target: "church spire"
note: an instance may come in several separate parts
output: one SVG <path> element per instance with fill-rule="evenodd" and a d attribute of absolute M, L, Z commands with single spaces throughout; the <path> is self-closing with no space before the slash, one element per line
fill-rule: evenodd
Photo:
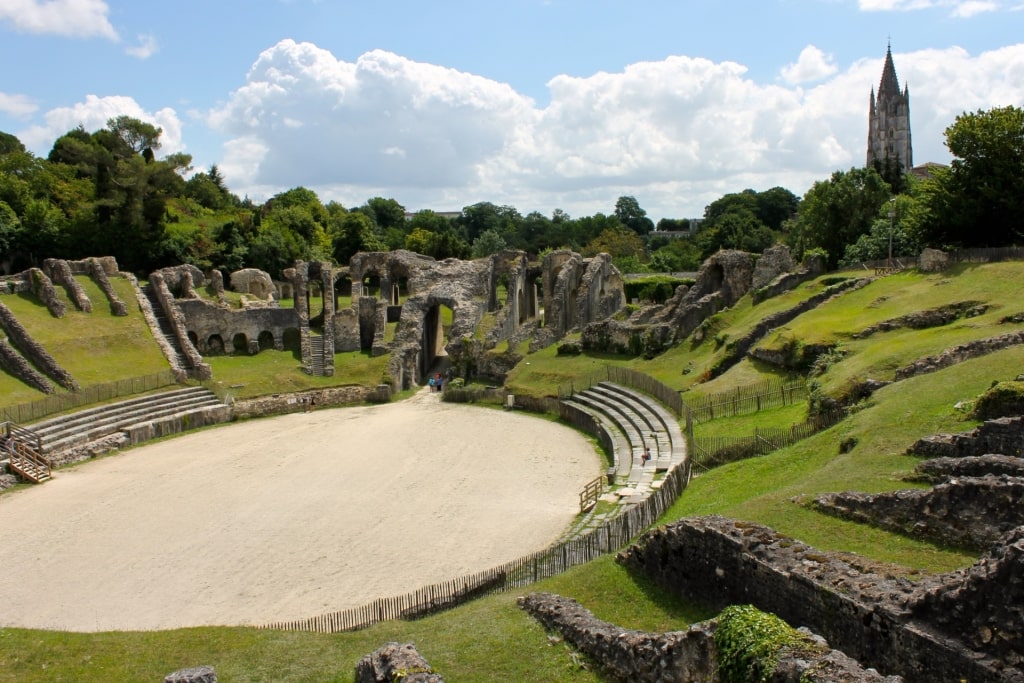
<path fill-rule="evenodd" d="M 878 91 L 879 97 L 895 95 L 900 95 L 900 89 L 892 56 L 891 44 L 887 47 L 887 51 L 882 74 Z"/>
<path fill-rule="evenodd" d="M 877 93 L 872 89 L 869 104 L 869 125 L 866 161 L 868 167 L 890 168 L 895 165 L 904 174 L 913 167 L 909 111 L 909 87 L 901 93 L 889 42 L 888 44 L 881 77 Z"/>

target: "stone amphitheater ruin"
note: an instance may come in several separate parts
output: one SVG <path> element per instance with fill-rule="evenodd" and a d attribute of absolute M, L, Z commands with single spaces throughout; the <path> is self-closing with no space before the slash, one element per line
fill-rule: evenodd
<path fill-rule="evenodd" d="M 296 348 L 307 373 L 332 375 L 335 352 L 357 350 L 390 357 L 379 387 L 321 391 L 317 396 L 323 405 L 389 400 L 391 393 L 421 384 L 440 358 L 446 356 L 453 376 L 502 378 L 522 358 L 513 350 L 525 342 L 532 351 L 557 342 L 571 331 L 580 331 L 582 348 L 654 355 L 700 330 L 702 321 L 749 293 L 764 300 L 821 274 L 820 261 L 794 265 L 785 249 L 774 249 L 759 258 L 740 252 L 721 252 L 704 263 L 692 287 L 680 287 L 670 301 L 621 315 L 625 302 L 622 278 L 605 255 L 587 259 L 568 251 L 553 252 L 534 266 L 522 252 L 504 252 L 485 259 L 437 261 L 411 252 L 359 253 L 346 266 L 299 262 L 278 283 L 259 270 L 231 273 L 230 287 L 243 295 L 241 307 L 227 305 L 222 274 L 184 266 L 155 271 L 137 299 L 178 379 L 210 377 L 204 355 Z M 761 526 L 715 517 L 687 519 L 649 531 L 619 555 L 619 561 L 675 595 L 720 606 L 747 602 L 827 639 L 814 656 L 781 658 L 770 680 L 1024 681 L 1024 538 L 1022 528 L 1024 421 L 1018 410 L 995 416 L 969 435 L 936 435 L 913 446 L 914 452 L 929 457 L 918 470 L 934 488 L 888 494 L 835 493 L 801 503 L 828 513 L 983 551 L 982 559 L 967 569 L 935 577 L 907 576 L 890 567 L 845 554 L 818 551 Z M 687 632 L 658 634 L 627 631 L 596 619 L 583 608 L 556 596 L 534 594 L 521 600 L 524 608 L 597 661 L 615 679 L 661 681 L 716 680 L 715 620 L 695 625 Z M 59 318 L 63 304 L 55 285 L 82 311 L 93 305 L 75 284 L 75 275 L 90 275 L 107 295 L 112 315 L 122 315 L 131 304 L 118 300 L 107 279 L 122 276 L 112 258 L 70 262 L 48 259 L 43 268 L 0 279 L 7 293 L 32 292 Z M 295 410 L 295 400 L 280 396 L 233 405 L 194 406 L 187 421 L 176 415 L 152 418 L 143 428 L 85 437 L 62 450 L 61 463 L 191 426 Z M 45 393 L 56 384 L 73 391 L 77 384 L 10 314 L 0 299 L 0 362 L 7 371 Z M 402 680 L 441 680 L 411 648 L 392 644 L 367 657 L 357 680 L 387 680 L 398 669 L 409 675 Z M 1015 336 L 924 361 L 907 373 L 925 372 L 994 346 L 1021 343 Z M 447 341 L 441 330 L 441 306 L 453 311 Z M 320 293 L 321 311 L 309 310 L 309 292 Z M 788 318 L 782 315 L 761 325 L 761 335 Z M 338 309 L 336 294 L 351 295 L 352 306 Z M 393 340 L 384 340 L 388 322 L 400 322 Z M 276 304 L 281 295 L 295 297 L 294 309 Z M 198 294 L 200 287 L 213 291 L 213 299 Z M 512 352 L 494 352 L 504 341 Z M 750 348 L 740 344 L 737 359 Z"/>

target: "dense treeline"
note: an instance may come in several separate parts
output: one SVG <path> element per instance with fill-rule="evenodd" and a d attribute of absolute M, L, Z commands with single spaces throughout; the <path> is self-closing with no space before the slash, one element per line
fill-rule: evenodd
<path fill-rule="evenodd" d="M 701 219 L 661 219 L 656 226 L 633 196 L 619 197 L 610 213 L 573 218 L 558 208 L 549 216 L 485 202 L 465 207 L 455 218 L 426 210 L 407 217 L 406 209 L 394 199 L 373 197 L 360 206 L 347 208 L 333 201 L 324 204 L 312 190 L 297 186 L 258 205 L 232 194 L 217 166 L 193 173 L 189 154 L 157 156 L 162 130 L 126 115 L 109 120 L 105 129 L 89 133 L 80 126 L 57 139 L 46 159 L 32 155 L 16 137 L 0 131 L 0 272 L 16 272 L 50 257 L 75 259 L 96 255 L 114 255 L 123 268 L 143 274 L 162 266 L 184 263 L 230 271 L 245 267 L 259 268 L 277 276 L 297 259 L 326 259 L 345 264 L 356 251 L 407 249 L 439 258 L 484 256 L 505 248 L 522 249 L 535 256 L 564 246 L 588 255 L 607 251 L 624 272 L 693 271 L 708 255 L 726 247 L 758 252 L 779 241 L 792 245 L 798 257 L 811 250 L 823 251 L 832 265 L 915 251 L 923 247 L 1001 246 L 1017 242 L 1024 230 L 1024 111 L 1013 106 L 960 115 L 944 134 L 955 161 L 919 180 L 888 160 L 874 168 L 852 168 L 815 183 L 801 199 L 783 187 L 728 194 L 708 205 Z"/>

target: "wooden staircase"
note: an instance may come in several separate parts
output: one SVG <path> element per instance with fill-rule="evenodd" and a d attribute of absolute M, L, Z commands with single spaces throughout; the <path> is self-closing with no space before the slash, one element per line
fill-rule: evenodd
<path fill-rule="evenodd" d="M 41 483 L 51 478 L 52 474 L 50 462 L 42 455 L 39 437 L 26 428 L 8 422 L 3 424 L 3 440 L 5 455 L 9 458 L 8 463 L 10 470 L 23 479 L 36 483 Z"/>

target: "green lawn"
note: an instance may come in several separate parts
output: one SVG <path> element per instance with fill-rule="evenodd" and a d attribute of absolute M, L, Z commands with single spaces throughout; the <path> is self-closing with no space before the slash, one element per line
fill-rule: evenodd
<path fill-rule="evenodd" d="M 603 681 L 589 665 L 517 608 L 514 593 L 483 598 L 448 612 L 415 622 L 392 622 L 351 634 L 325 635 L 263 631 L 244 628 L 202 628 L 161 632 L 84 634 L 0 628 L 0 681 L 153 681 L 178 668 L 204 663 L 215 666 L 222 681 L 351 681 L 354 664 L 359 658 L 387 641 L 414 641 L 436 670 L 452 681 Z M 935 432 L 968 430 L 977 424 L 954 407 L 959 401 L 972 400 L 995 380 L 1013 379 L 1024 365 L 1024 347 L 1015 347 L 884 387 L 856 408 L 848 419 L 800 443 L 765 456 L 717 468 L 694 479 L 660 521 L 665 522 L 693 515 L 719 514 L 764 524 L 822 549 L 859 553 L 873 560 L 899 564 L 907 573 L 948 571 L 972 564 L 977 555 L 818 514 L 805 505 L 817 493 L 847 490 L 880 492 L 921 486 L 902 481 L 918 460 L 904 453 L 917 438 Z M 831 395 L 841 395 L 850 384 L 868 377 L 891 378 L 896 368 L 957 343 L 1020 328 L 998 323 L 1001 316 L 1022 310 L 1015 288 L 1024 278 L 1024 263 L 961 267 L 943 275 L 903 273 L 884 278 L 795 319 L 784 333 L 811 341 L 837 343 L 848 354 L 818 378 Z M 747 299 L 715 318 L 713 332 L 697 345 L 688 341 L 650 360 L 606 354 L 557 356 L 555 346 L 527 355 L 509 376 L 506 385 L 511 392 L 553 397 L 560 386 L 599 372 L 610 362 L 643 371 L 695 396 L 750 385 L 783 374 L 778 369 L 744 360 L 710 383 L 697 384 L 701 372 L 716 361 L 729 339 L 735 339 L 768 312 L 788 308 L 824 287 L 820 279 L 755 307 Z M 545 590 L 576 598 L 599 616 L 627 628 L 667 631 L 710 616 L 698 606 L 681 604 L 621 568 L 609 556 L 519 591 Z M 371 358 L 368 354 L 337 354 L 334 378 L 312 378 L 301 372 L 299 360 L 291 352 L 265 352 L 252 356 L 210 358 L 215 381 L 241 396 L 290 391 L 333 384 L 378 382 L 388 357 Z M 972 299 L 992 305 L 985 315 L 929 330 L 899 330 L 856 341 L 849 335 L 879 321 L 950 302 Z M 697 425 L 697 435 L 749 435 L 755 426 L 787 426 L 806 417 L 805 403 Z M 36 324 L 40 337 L 58 334 L 48 320 Z M 107 357 L 111 372 L 123 361 Z M 854 445 L 840 454 L 840 442 Z M 85 367 L 93 360 L 74 359 Z"/>

